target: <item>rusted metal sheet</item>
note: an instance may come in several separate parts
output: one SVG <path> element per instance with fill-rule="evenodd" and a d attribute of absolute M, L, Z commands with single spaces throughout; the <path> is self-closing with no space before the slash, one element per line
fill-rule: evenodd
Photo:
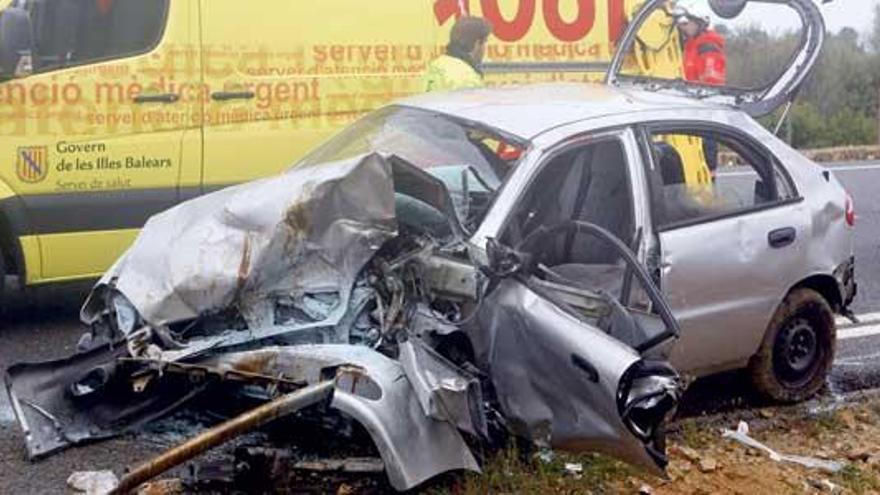
<path fill-rule="evenodd" d="M 304 408 L 330 400 L 335 386 L 333 381 L 326 381 L 283 396 L 240 415 L 202 433 L 190 440 L 161 454 L 152 460 L 134 469 L 123 478 L 116 489 L 110 493 L 120 495 L 129 493 L 143 483 L 191 459 L 208 450 L 255 429 L 273 420 L 290 415 Z"/>

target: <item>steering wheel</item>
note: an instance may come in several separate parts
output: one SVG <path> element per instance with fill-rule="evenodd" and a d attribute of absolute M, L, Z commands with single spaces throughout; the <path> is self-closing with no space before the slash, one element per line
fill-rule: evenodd
<path fill-rule="evenodd" d="M 626 264 L 626 270 L 619 300 L 624 306 L 628 305 L 632 289 L 632 281 L 633 275 L 640 281 L 657 313 L 670 330 L 679 333 L 679 326 L 662 294 L 631 250 L 611 232 L 598 225 L 588 222 L 573 220 L 567 220 L 549 227 L 540 226 L 532 232 L 521 242 L 515 247 L 516 251 L 525 253 L 531 256 L 533 266 L 537 266 L 553 245 L 548 239 L 564 234 L 575 233 L 588 234 L 606 241 L 624 260 Z M 572 284 L 573 282 L 547 268 L 551 274 L 562 282 Z"/>

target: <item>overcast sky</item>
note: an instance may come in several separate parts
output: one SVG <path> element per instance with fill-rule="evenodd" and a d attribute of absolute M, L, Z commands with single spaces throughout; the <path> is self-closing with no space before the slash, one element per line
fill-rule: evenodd
<path fill-rule="evenodd" d="M 830 3 L 821 6 L 822 10 L 827 22 L 829 29 L 835 32 L 844 27 L 853 27 L 861 33 L 868 33 L 871 29 L 874 9 L 880 0 L 835 0 Z"/>
<path fill-rule="evenodd" d="M 870 32 L 872 26 L 874 7 L 880 4 L 880 0 L 834 0 L 828 4 L 819 4 L 829 30 L 836 33 L 844 27 L 852 27 L 862 34 L 866 34 Z M 750 3 L 742 15 L 735 22 L 721 20 L 713 17 L 713 22 L 719 22 L 727 24 L 732 27 L 747 24 L 758 24 L 770 31 L 797 29 L 800 25 L 799 18 L 793 10 L 779 5 Z M 702 11 L 701 15 L 708 15 L 706 0 L 681 0 L 679 4 L 690 10 Z"/>

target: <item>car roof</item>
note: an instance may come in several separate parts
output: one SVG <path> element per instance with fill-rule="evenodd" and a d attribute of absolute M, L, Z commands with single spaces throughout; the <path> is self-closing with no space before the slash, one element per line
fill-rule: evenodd
<path fill-rule="evenodd" d="M 549 83 L 543 84 L 505 86 L 492 88 L 460 90 L 449 92 L 429 93 L 402 100 L 396 104 L 436 112 L 483 124 L 525 139 L 531 139 L 551 129 L 567 124 L 616 114 L 676 109 L 727 108 L 722 106 L 706 104 L 694 99 L 647 91 L 626 89 L 591 83 Z"/>

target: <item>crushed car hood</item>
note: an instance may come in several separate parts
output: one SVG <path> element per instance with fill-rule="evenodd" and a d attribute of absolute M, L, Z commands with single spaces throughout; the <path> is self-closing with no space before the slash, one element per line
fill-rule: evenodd
<path fill-rule="evenodd" d="M 341 299 L 332 305 L 342 314 L 356 277 L 366 263 L 386 241 L 396 235 L 395 188 L 448 213 L 455 230 L 460 230 L 452 216 L 452 204 L 443 184 L 426 173 L 393 157 L 372 154 L 340 162 L 293 168 L 282 175 L 226 189 L 188 202 L 151 218 L 127 253 L 104 275 L 84 305 L 81 315 L 83 322 L 93 324 L 107 306 L 104 297 L 110 284 L 126 297 L 146 323 L 155 326 L 193 318 L 233 306 L 237 307 L 250 327 L 268 326 L 272 308 L 266 305 L 273 294 L 333 294 Z"/>

